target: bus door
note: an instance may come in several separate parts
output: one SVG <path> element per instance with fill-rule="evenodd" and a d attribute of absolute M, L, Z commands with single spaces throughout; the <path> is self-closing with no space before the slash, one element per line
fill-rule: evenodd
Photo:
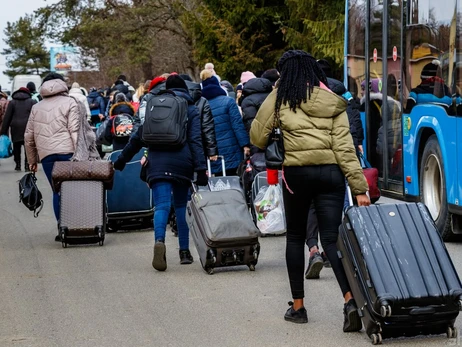
<path fill-rule="evenodd" d="M 385 1 L 381 4 L 377 2 L 371 2 L 369 28 L 370 35 L 369 46 L 369 105 L 366 115 L 366 146 L 369 163 L 378 169 L 382 189 L 402 194 L 403 190 L 402 134 L 402 92 L 400 86 L 402 71 L 402 58 L 403 54 L 402 43 L 402 2 Z M 384 33 L 384 20 L 387 31 Z"/>

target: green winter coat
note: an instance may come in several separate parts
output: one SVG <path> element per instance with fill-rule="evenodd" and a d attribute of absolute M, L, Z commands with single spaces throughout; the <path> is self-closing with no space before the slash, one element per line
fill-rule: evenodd
<path fill-rule="evenodd" d="M 315 165 L 338 164 L 346 177 L 354 195 L 364 194 L 368 189 L 368 185 L 357 157 L 350 132 L 348 117 L 346 112 L 347 102 L 341 97 L 327 90 L 315 87 L 309 99 L 298 108 L 296 113 L 291 110 L 288 104 L 282 105 L 280 111 L 281 127 L 284 139 L 285 157 L 284 166 L 306 166 Z M 262 149 L 266 147 L 269 136 L 272 130 L 274 119 L 274 113 L 277 91 L 277 87 L 269 95 L 261 106 L 251 126 L 250 135 L 252 144 Z"/>

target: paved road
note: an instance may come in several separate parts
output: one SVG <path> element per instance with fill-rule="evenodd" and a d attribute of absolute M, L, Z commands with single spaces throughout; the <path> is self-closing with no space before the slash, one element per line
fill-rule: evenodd
<path fill-rule="evenodd" d="M 198 261 L 188 266 L 179 266 L 177 239 L 169 232 L 166 242 L 168 269 L 165 273 L 156 272 L 151 266 L 153 238 L 151 231 L 117 233 L 108 235 L 104 246 L 82 246 L 63 249 L 60 244 L 53 241 L 56 227 L 52 213 L 49 188 L 42 171 L 38 173 L 40 187 L 46 200 L 45 208 L 37 219 L 18 201 L 17 182 L 23 173 L 14 173 L 12 159 L 1 160 L 0 173 L 0 346 L 66 347 L 173 346 L 371 346 L 370 341 L 364 332 L 346 334 L 342 333 L 342 298 L 331 269 L 324 269 L 319 280 L 306 282 L 309 324 L 297 325 L 282 320 L 290 297 L 284 258 L 284 237 L 261 238 L 261 256 L 256 272 L 249 272 L 247 267 L 218 271 L 212 276 L 205 274 Z M 448 341 L 445 336 L 392 340 L 386 343 L 395 346 L 435 346 L 456 345 L 456 341 Z M 448 247 L 458 268 L 462 266 L 461 245 L 449 243 Z M 457 325 L 461 331 L 460 319 Z M 193 255 L 198 259 L 194 249 Z"/>

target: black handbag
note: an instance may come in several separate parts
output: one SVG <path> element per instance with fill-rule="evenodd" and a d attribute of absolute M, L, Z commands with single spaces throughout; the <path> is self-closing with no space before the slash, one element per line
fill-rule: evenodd
<path fill-rule="evenodd" d="M 34 217 L 37 218 L 39 214 L 43 207 L 43 202 L 42 195 L 38 188 L 36 184 L 37 178 L 35 177 L 35 173 L 29 173 L 24 175 L 19 182 L 19 196 L 20 200 L 29 210 L 34 212 Z"/>
<path fill-rule="evenodd" d="M 272 131 L 269 137 L 268 142 L 265 153 L 266 164 L 266 168 L 271 169 L 281 169 L 284 161 L 284 152 L 283 135 L 281 130 L 280 123 L 279 113 L 276 112 Z"/>

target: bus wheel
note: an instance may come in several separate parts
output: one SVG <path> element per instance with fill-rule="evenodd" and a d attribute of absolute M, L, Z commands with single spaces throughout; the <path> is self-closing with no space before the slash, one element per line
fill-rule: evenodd
<path fill-rule="evenodd" d="M 448 210 L 446 191 L 446 185 L 444 173 L 444 165 L 439 144 L 436 135 L 432 135 L 426 143 L 422 156 L 420 167 L 420 199 L 428 208 L 433 219 L 444 241 L 449 241 L 455 236 L 452 230 L 451 215 Z"/>

